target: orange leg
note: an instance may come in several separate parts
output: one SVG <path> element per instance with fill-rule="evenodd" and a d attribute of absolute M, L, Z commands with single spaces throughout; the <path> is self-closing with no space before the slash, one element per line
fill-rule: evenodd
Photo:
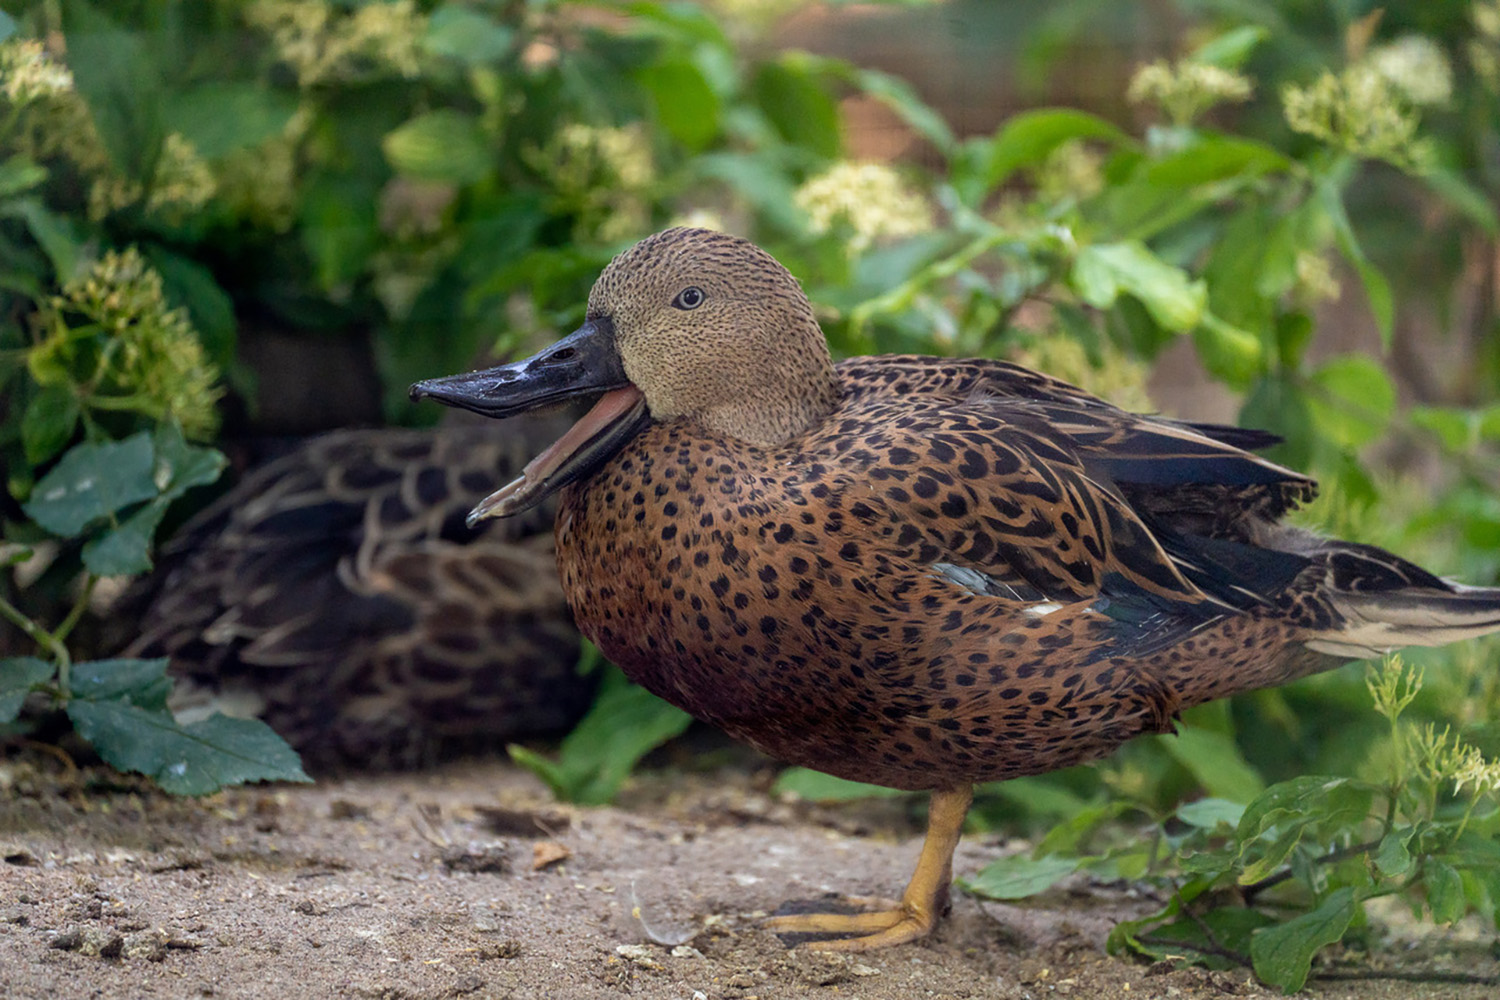
<path fill-rule="evenodd" d="M 972 786 L 965 785 L 958 788 L 937 790 L 933 793 L 929 809 L 928 829 L 915 871 L 899 901 L 885 909 L 855 914 L 801 914 L 771 918 L 765 926 L 779 934 L 857 934 L 862 936 L 809 943 L 808 947 L 819 950 L 864 951 L 910 942 L 926 936 L 934 927 L 945 903 L 952 876 L 952 857 L 961 836 L 963 822 L 972 800 Z"/>

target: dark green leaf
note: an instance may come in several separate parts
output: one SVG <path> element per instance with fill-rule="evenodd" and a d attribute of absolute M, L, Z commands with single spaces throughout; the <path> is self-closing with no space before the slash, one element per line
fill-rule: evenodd
<path fill-rule="evenodd" d="M 637 79 L 651 95 L 658 119 L 664 128 L 688 150 L 694 152 L 702 150 L 718 135 L 720 128 L 720 100 L 696 65 L 685 58 L 648 64 L 637 71 Z"/>
<path fill-rule="evenodd" d="M 1434 922 L 1441 924 L 1453 923 L 1463 917 L 1467 909 L 1461 876 L 1453 866 L 1445 862 L 1429 858 L 1423 861 L 1422 880 L 1427 892 L 1427 900 Z"/>
<path fill-rule="evenodd" d="M 68 220 L 51 212 L 38 199 L 26 197 L 15 200 L 5 207 L 6 213 L 20 218 L 50 261 L 58 284 L 65 284 L 77 277 L 80 267 L 80 244 Z"/>
<path fill-rule="evenodd" d="M 27 461 L 34 466 L 41 465 L 59 452 L 72 438 L 80 413 L 80 407 L 72 385 L 53 385 L 42 388 L 29 402 L 21 422 L 21 435 Z"/>
<path fill-rule="evenodd" d="M 152 566 L 150 555 L 152 539 L 169 504 L 163 499 L 158 498 L 135 512 L 116 526 L 91 539 L 82 547 L 81 556 L 84 566 L 90 572 L 100 576 L 131 576 L 149 571 Z"/>
<path fill-rule="evenodd" d="M 118 701 L 76 701 L 71 702 L 66 710 L 80 736 L 92 744 L 104 760 L 117 769 L 147 774 L 169 793 L 181 795 L 207 795 L 225 786 L 254 781 L 309 781 L 294 751 L 260 720 L 231 718 L 220 714 L 187 726 L 179 725 L 170 715 Z"/>
<path fill-rule="evenodd" d="M 234 362 L 237 325 L 232 300 L 208 268 L 197 262 L 156 245 L 145 247 L 146 255 L 161 276 L 172 303 L 186 308 L 211 360 L 223 370 Z"/>
<path fill-rule="evenodd" d="M 1394 319 L 1393 299 L 1388 282 L 1363 251 L 1344 206 L 1339 190 L 1330 179 L 1318 185 L 1319 201 L 1333 227 L 1336 240 L 1341 252 L 1354 266 L 1366 291 L 1367 300 L 1381 336 L 1383 347 L 1390 348 Z"/>
<path fill-rule="evenodd" d="M 470 65 L 485 65 L 498 61 L 509 51 L 514 35 L 513 30 L 477 10 L 455 3 L 446 3 L 429 17 L 423 44 L 427 51 L 435 55 L 454 59 Z"/>
<path fill-rule="evenodd" d="M 88 701 L 120 701 L 154 711 L 164 711 L 171 683 L 166 674 L 170 660 L 164 657 L 155 659 L 112 659 L 74 663 L 69 674 L 70 697 Z"/>
<path fill-rule="evenodd" d="M 143 431 L 123 440 L 101 443 L 85 442 L 70 449 L 52 470 L 37 483 L 30 500 L 23 508 L 30 517 L 47 530 L 62 537 L 74 537 L 90 524 L 134 503 L 154 497 L 158 492 L 153 477 L 153 449 L 149 433 Z"/>
<path fill-rule="evenodd" d="M 1330 892 L 1317 908 L 1290 921 L 1256 930 L 1251 939 L 1251 955 L 1255 972 L 1260 979 L 1287 992 L 1299 991 L 1306 981 L 1313 957 L 1320 948 L 1340 940 L 1354 917 L 1357 904 L 1353 888 L 1345 887 Z"/>
<path fill-rule="evenodd" d="M 159 117 L 162 104 L 160 76 L 155 63 L 139 33 L 121 29 L 85 0 L 69 0 L 61 5 L 69 66 L 79 94 L 87 104 L 93 124 L 116 169 L 127 178 L 147 178 L 153 174 L 164 134 Z"/>
<path fill-rule="evenodd" d="M 191 142 L 201 156 L 213 160 L 240 150 L 253 148 L 281 134 L 297 110 L 298 100 L 295 94 L 276 90 L 261 83 L 224 81 L 203 83 L 172 94 L 163 104 L 163 116 L 168 130 L 180 133 Z"/>
<path fill-rule="evenodd" d="M 378 193 L 374 186 L 353 178 L 326 176 L 311 182 L 303 200 L 301 227 L 302 241 L 315 265 L 317 285 L 325 290 L 335 288 L 351 280 L 363 270 L 379 239 L 375 209 Z"/>
<path fill-rule="evenodd" d="M 1406 841 L 1411 834 L 1410 830 L 1394 830 L 1383 837 L 1374 856 L 1375 865 L 1382 875 L 1389 877 L 1399 877 L 1405 875 L 1412 868 L 1412 860 Z"/>
<path fill-rule="evenodd" d="M 42 184 L 47 179 L 48 171 L 23 155 L 16 153 L 0 164 L 0 198 L 9 198 Z"/>
<path fill-rule="evenodd" d="M 227 464 L 227 458 L 216 449 L 188 444 L 179 426 L 173 421 L 159 425 L 153 436 L 154 464 L 153 476 L 164 501 L 174 500 L 191 488 L 215 482 Z"/>
<path fill-rule="evenodd" d="M 1036 859 L 1027 854 L 1018 854 L 1000 858 L 991 863 L 970 879 L 962 879 L 959 883 L 964 890 L 982 897 L 997 900 L 1012 900 L 1026 898 L 1043 892 L 1077 870 L 1088 859 L 1050 855 Z"/>
<path fill-rule="evenodd" d="M 986 190 L 991 190 L 1003 183 L 1019 169 L 1039 165 L 1062 143 L 1075 139 L 1098 139 L 1121 144 L 1129 142 L 1128 137 L 1111 123 L 1094 115 L 1071 109 L 1040 109 L 1012 116 L 987 144 L 985 169 L 983 177 Z"/>
<path fill-rule="evenodd" d="M 639 759 L 646 753 L 687 729 L 692 717 L 628 681 L 617 669 L 608 670 L 593 708 L 563 742 L 555 763 L 516 745 L 509 748 L 513 758 L 547 782 L 561 799 L 584 804 L 605 804 L 612 799 Z"/>
<path fill-rule="evenodd" d="M 1157 186 L 1182 189 L 1233 179 L 1248 181 L 1270 172 L 1290 169 L 1292 161 L 1274 148 L 1255 141 L 1221 135 L 1201 134 L 1184 149 L 1146 164 L 1141 178 L 1144 182 Z"/>
<path fill-rule="evenodd" d="M 794 767 L 783 771 L 772 786 L 772 791 L 777 794 L 794 794 L 805 800 L 817 802 L 836 802 L 853 801 L 871 798 L 900 797 L 911 793 L 881 786 L 847 780 L 806 768 Z"/>
<path fill-rule="evenodd" d="M 1146 953 L 1160 960 L 1183 956 L 1185 952 L 1191 952 L 1194 963 L 1217 969 L 1228 969 L 1237 967 L 1235 959 L 1222 953 L 1227 949 L 1240 955 L 1249 955 L 1254 932 L 1274 922 L 1273 918 L 1256 910 L 1240 906 L 1219 907 L 1199 916 L 1179 918 L 1139 936 Z"/>
<path fill-rule="evenodd" d="M 842 147 L 838 108 L 830 93 L 808 70 L 795 55 L 791 53 L 778 61 L 764 63 L 754 77 L 751 88 L 755 101 L 783 139 L 830 159 L 838 156 Z"/>
<path fill-rule="evenodd" d="M 443 108 L 417 116 L 386 135 L 381 145 L 388 161 L 400 173 L 417 178 L 461 185 L 477 181 L 485 177 L 494 167 L 495 157 L 488 140 L 477 119 L 456 109 Z"/>
<path fill-rule="evenodd" d="M 0 658 L 0 724 L 9 723 L 17 718 L 28 694 L 34 687 L 50 680 L 57 673 L 55 664 L 33 657 Z"/>

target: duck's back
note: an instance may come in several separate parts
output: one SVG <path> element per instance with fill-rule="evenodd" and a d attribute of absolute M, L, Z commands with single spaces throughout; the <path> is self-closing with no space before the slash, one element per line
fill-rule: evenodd
<path fill-rule="evenodd" d="M 564 585 L 584 632 L 636 679 L 677 704 L 779 757 L 853 778 L 912 788 L 1041 772 L 1102 754 L 1137 733 L 1167 727 L 1178 709 L 1205 699 L 1291 679 L 1359 653 L 1369 633 L 1351 619 L 1420 604 L 1408 624 L 1431 619 L 1434 601 L 1454 612 L 1468 635 L 1500 623 L 1500 594 L 1482 590 L 1471 600 L 1424 571 L 1378 550 L 1330 542 L 1278 525 L 1279 517 L 1314 491 L 1312 481 L 1245 451 L 1275 440 L 1253 431 L 1186 424 L 1126 413 L 1060 382 L 1000 362 L 881 356 L 841 364 L 842 400 L 831 417 L 780 449 L 757 449 L 683 419 L 653 426 L 565 498 L 557 529 Z M 1384 638 L 1415 642 L 1405 625 Z"/>
<path fill-rule="evenodd" d="M 567 727 L 590 700 L 590 684 L 575 674 L 578 644 L 552 565 L 549 509 L 471 529 L 463 523 L 468 508 L 514 475 L 558 422 L 528 418 L 506 425 L 452 426 L 433 431 L 391 429 L 336 432 L 309 440 L 251 473 L 175 535 L 161 554 L 157 571 L 127 596 L 124 607 L 138 618 L 140 634 L 129 650 L 134 655 L 170 655 L 174 672 L 219 706 L 258 713 L 316 765 L 410 766 L 449 750 Z"/>

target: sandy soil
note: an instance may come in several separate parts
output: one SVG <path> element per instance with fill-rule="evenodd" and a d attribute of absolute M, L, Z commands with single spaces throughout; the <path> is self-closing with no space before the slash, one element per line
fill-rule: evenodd
<path fill-rule="evenodd" d="M 458 764 L 430 774 L 350 778 L 307 787 L 238 790 L 204 801 L 178 801 L 99 772 L 67 770 L 47 755 L 29 750 L 0 765 L 0 996 L 8 998 L 165 997 L 296 998 L 596 998 L 918 998 L 1179 997 L 1270 996 L 1246 974 L 1152 967 L 1106 957 L 1101 946 L 1112 922 L 1150 905 L 1136 889 L 1079 883 L 1030 907 L 1004 907 L 959 897 L 949 920 L 925 943 L 849 958 L 789 949 L 758 922 L 784 901 L 835 892 L 895 895 L 915 857 L 918 833 L 900 802 L 837 809 L 782 802 L 763 792 L 764 780 L 743 770 L 640 779 L 617 809 L 557 807 L 533 778 L 499 761 Z M 1343 956 L 1343 972 L 1372 963 L 1425 981 L 1315 980 L 1310 994 L 1330 998 L 1489 998 L 1496 986 L 1437 982 L 1445 971 L 1496 976 L 1500 968 L 1487 950 L 1435 931 L 1410 950 L 1378 957 Z M 1008 846 L 972 837 L 960 848 L 956 870 L 971 873 Z"/>

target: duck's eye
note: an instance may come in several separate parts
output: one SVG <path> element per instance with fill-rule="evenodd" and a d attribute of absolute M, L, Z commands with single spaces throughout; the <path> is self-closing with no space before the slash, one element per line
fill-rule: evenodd
<path fill-rule="evenodd" d="M 691 286 L 680 292 L 673 300 L 671 304 L 678 309 L 687 310 L 695 309 L 705 301 L 706 295 L 701 289 L 695 286 Z"/>

